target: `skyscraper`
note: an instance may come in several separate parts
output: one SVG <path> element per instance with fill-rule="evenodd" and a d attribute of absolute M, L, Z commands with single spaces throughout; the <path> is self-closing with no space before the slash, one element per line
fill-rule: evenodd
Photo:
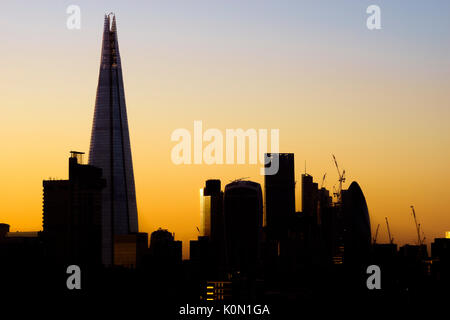
<path fill-rule="evenodd" d="M 116 21 L 114 14 L 105 15 L 100 67 L 90 148 L 89 164 L 103 169 L 103 176 L 106 181 L 106 187 L 103 192 L 102 225 L 102 260 L 104 265 L 111 265 L 113 261 L 113 244 L 115 235 L 124 235 L 138 232 L 138 221 L 133 168 L 126 108 L 120 56 L 117 35 Z"/>
<path fill-rule="evenodd" d="M 279 165 L 279 169 L 277 173 L 272 175 L 265 174 L 265 193 L 266 215 L 266 222 L 269 238 L 273 240 L 280 240 L 286 238 L 288 233 L 289 221 L 295 214 L 295 186 L 294 163 L 294 153 L 278 153 Z M 268 163 L 265 167 L 270 167 L 272 163 Z M 271 154 L 266 155 L 271 159 Z"/>
<path fill-rule="evenodd" d="M 223 238 L 223 193 L 221 190 L 221 184 L 220 180 L 215 179 L 211 179 L 206 181 L 205 186 L 202 190 L 201 202 L 202 206 L 202 236 L 208 236 L 211 240 L 216 241 Z"/>
<path fill-rule="evenodd" d="M 371 245 L 371 230 L 369 213 L 366 201 L 363 193 L 358 183 L 353 181 L 348 189 L 349 190 L 342 190 L 342 204 L 344 223 L 344 264 L 359 262 L 360 263 L 366 261 L 370 251 Z"/>
<path fill-rule="evenodd" d="M 225 245 L 225 232 L 223 210 L 223 198 L 224 194 L 221 190 L 221 181 L 217 179 L 210 179 L 206 181 L 205 186 L 201 191 L 201 236 L 199 236 L 198 241 L 191 241 L 191 246 L 194 259 L 201 262 L 210 274 L 215 270 L 222 269 L 225 265 L 226 258 Z"/>
<path fill-rule="evenodd" d="M 252 181 L 241 181 L 239 180 L 226 185 L 224 195 L 224 206 L 225 236 L 226 240 L 228 264 L 232 272 L 248 273 L 254 272 L 259 262 L 260 256 L 260 248 L 262 228 L 263 212 L 262 193 L 260 184 Z"/>
<path fill-rule="evenodd" d="M 69 159 L 69 180 L 43 180 L 43 231 L 42 236 L 46 249 L 47 256 L 53 263 L 61 263 L 83 265 L 99 265 L 101 261 L 101 220 L 102 190 L 105 186 L 105 181 L 102 177 L 102 170 L 94 166 L 82 164 L 82 153 L 71 150 L 71 155 Z"/>
<path fill-rule="evenodd" d="M 315 223 L 317 221 L 316 214 L 317 216 L 318 184 L 313 182 L 313 178 L 311 175 L 304 173 L 306 174 L 302 174 L 302 212 L 306 215 L 312 218 Z"/>

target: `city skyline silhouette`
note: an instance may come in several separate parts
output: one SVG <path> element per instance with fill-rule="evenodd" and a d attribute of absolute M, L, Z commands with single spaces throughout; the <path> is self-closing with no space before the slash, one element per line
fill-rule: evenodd
<path fill-rule="evenodd" d="M 3 205 L 10 213 L 0 217 L 0 282 L 12 292 L 55 294 L 63 297 L 107 295 L 134 299 L 144 297 L 173 316 L 181 303 L 193 302 L 199 305 L 235 303 L 262 303 L 278 317 L 295 312 L 297 304 L 348 303 L 429 303 L 444 299 L 450 279 L 450 241 L 448 207 L 440 196 L 445 190 L 429 187 L 436 180 L 444 181 L 450 172 L 444 165 L 450 154 L 440 147 L 449 136 L 439 136 L 440 106 L 433 108 L 434 126 L 419 129 L 418 122 L 409 125 L 401 124 L 430 103 L 421 99 L 430 94 L 428 87 L 414 94 L 416 106 L 404 110 L 411 102 L 406 77 L 401 83 L 404 87 L 388 98 L 385 93 L 363 101 L 364 96 L 382 89 L 380 84 L 372 91 L 373 79 L 354 67 L 344 85 L 336 79 L 315 79 L 304 88 L 288 74 L 282 89 L 275 87 L 266 94 L 263 86 L 291 68 L 287 62 L 280 75 L 263 61 L 263 69 L 254 68 L 250 79 L 239 79 L 235 88 L 231 77 L 221 86 L 214 87 L 223 79 L 213 70 L 209 89 L 192 72 L 193 82 L 179 78 L 190 64 L 182 66 L 178 78 L 169 73 L 157 80 L 174 91 L 164 98 L 142 86 L 154 81 L 150 70 L 156 66 L 141 63 L 153 60 L 150 52 L 142 52 L 142 28 L 128 29 L 122 37 L 121 20 L 112 12 L 104 15 L 95 108 L 88 113 L 84 107 L 72 107 L 84 100 L 76 94 L 57 110 L 48 107 L 55 124 L 43 123 L 40 128 L 54 138 L 25 135 L 31 142 L 25 150 L 33 155 L 33 143 L 51 152 L 32 157 L 32 165 L 23 166 L 21 160 L 14 163 L 18 177 L 12 178 L 10 189 L 14 191 L 20 174 L 31 174 L 17 195 L 24 196 L 20 203 L 10 196 Z M 188 148 L 181 150 L 195 160 L 175 164 L 173 132 L 184 132 Z M 88 161 L 84 162 L 86 130 L 85 119 L 92 119 Z M 320 83 L 324 89 L 308 105 L 302 96 Z M 416 170 L 436 152 L 441 155 L 423 173 Z M 260 139 L 275 129 L 277 141 L 270 140 L 270 149 Z M 336 70 L 322 69 L 323 56 L 318 58 L 316 66 L 329 75 L 348 64 L 344 62 Z M 439 168 L 443 175 L 430 180 L 423 179 Z M 33 198 L 41 196 L 41 210 L 36 210 Z M 390 108 L 395 101 L 402 101 L 397 114 Z M 57 175 L 37 179 L 30 172 Z M 245 313 L 256 310 L 251 304 L 238 310 Z M 76 86 L 72 90 L 91 85 L 91 78 Z M 238 61 L 231 66 L 238 71 L 246 64 Z M 212 150 L 212 138 L 222 139 Z M 186 97 L 187 107 L 175 106 Z M 367 82 L 354 82 L 357 73 Z M 65 113 L 68 126 L 59 126 Z M 199 164 L 212 159 L 218 162 L 210 165 Z M 118 29 L 121 35 L 121 55 L 118 43 Z M 445 105 L 447 96 L 435 100 Z M 130 62 L 130 74 L 141 75 L 128 77 L 128 58 Z M 207 59 L 203 66 L 218 64 Z M 230 165 L 229 159 L 236 156 L 237 163 Z M 324 107 L 335 98 L 336 105 Z M 416 153 L 418 148 L 423 148 L 421 157 Z M 242 58 L 248 53 L 229 56 Z M 69 123 L 78 127 L 74 133 Z M 225 149 L 226 164 L 221 158 Z M 78 41 L 85 42 L 80 32 Z M 169 96 L 176 99 L 167 104 Z"/>
<path fill-rule="evenodd" d="M 442 236 L 448 228 L 448 211 L 444 201 L 448 176 L 448 127 L 441 123 L 447 116 L 444 74 L 438 62 L 445 63 L 444 49 L 439 50 L 432 30 L 425 28 L 419 39 L 430 45 L 426 51 L 405 51 L 389 42 L 390 37 L 399 36 L 406 21 L 391 21 L 392 28 L 376 34 L 364 30 L 364 11 L 349 6 L 345 14 L 337 10 L 330 22 L 338 27 L 334 34 L 337 38 L 329 50 L 311 39 L 332 39 L 329 34 L 317 27 L 323 25 L 322 20 L 297 22 L 304 28 L 291 28 L 277 20 L 273 38 L 265 33 L 263 13 L 272 8 L 285 15 L 283 8 L 265 3 L 253 22 L 239 20 L 237 27 L 227 31 L 217 27 L 216 31 L 232 51 L 227 55 L 219 53 L 225 48 L 213 40 L 207 47 L 202 40 L 215 38 L 208 32 L 196 27 L 188 16 L 181 17 L 181 23 L 187 27 L 178 37 L 169 32 L 179 30 L 158 18 L 150 19 L 156 28 L 148 29 L 131 21 L 142 14 L 125 7 L 111 8 L 121 16 L 122 52 L 125 65 L 125 80 L 133 145 L 140 230 L 150 233 L 160 227 L 170 229 L 185 243 L 195 238 L 200 221 L 198 214 L 198 192 L 207 178 L 221 178 L 223 182 L 246 176 L 263 185 L 263 179 L 257 172 L 257 166 L 174 166 L 170 161 L 170 133 L 177 128 L 190 128 L 195 119 L 203 119 L 205 127 L 230 128 L 280 128 L 281 152 L 293 152 L 296 156 L 295 180 L 300 182 L 305 159 L 308 173 L 318 179 L 327 173 L 326 187 L 331 190 L 339 181 L 329 154 L 335 153 L 350 178 L 359 182 L 366 196 L 372 221 L 372 232 L 380 223 L 379 242 L 389 242 L 383 219 L 389 217 L 392 231 L 398 244 L 414 243 L 416 238 L 409 205 L 414 205 L 428 240 Z M 56 41 L 43 37 L 45 45 L 35 51 L 35 56 L 42 58 L 40 64 L 19 70 L 15 77 L 10 66 L 4 70 L 11 89 L 3 98 L 4 105 L 10 105 L 8 124 L 4 125 L 5 134 L 15 136 L 5 143 L 10 156 L 2 159 L 2 174 L 10 179 L 8 186 L 1 184 L 6 198 L 2 218 L 9 222 L 13 231 L 40 230 L 41 180 L 53 176 L 66 177 L 65 156 L 70 149 L 88 152 L 94 89 L 97 77 L 101 31 L 95 12 L 104 13 L 107 6 L 99 4 L 88 7 L 80 32 L 67 30 L 63 24 L 58 28 L 56 7 L 48 11 Z M 32 167 L 25 169 L 17 159 L 25 158 L 28 153 L 42 154 Z M 44 74 L 44 66 L 48 75 L 38 81 L 42 93 L 37 95 L 28 79 L 34 79 L 33 74 Z M 15 40 L 11 41 L 11 52 L 19 52 L 25 35 L 19 28 Z M 317 17 L 323 13 L 320 8 L 295 6 L 291 12 L 309 12 Z M 213 16 L 226 25 L 231 13 L 226 10 L 221 14 L 213 10 Z M 39 24 L 39 15 L 27 21 L 36 25 L 35 36 L 47 30 Z M 423 21 L 432 21 L 438 10 L 423 10 Z M 414 70 L 397 79 L 388 69 L 397 66 L 395 70 Z M 157 7 L 169 21 L 176 21 L 167 6 Z M 403 13 L 404 8 L 384 4 L 384 8 L 393 14 Z M 57 66 L 76 65 L 69 73 L 53 67 L 50 59 Z M 301 188 L 296 188 L 296 210 L 301 210 Z M 424 68 L 421 63 L 429 55 L 437 63 Z M 28 201 L 18 201 L 17 191 L 20 185 Z M 254 32 L 237 38 L 238 26 L 249 31 Z M 29 89 L 33 100 L 20 96 L 24 87 Z M 406 24 L 412 28 L 404 32 L 409 36 L 421 28 Z M 191 54 L 176 55 L 184 45 Z M 356 33 L 354 42 L 345 35 L 352 30 Z M 381 51 L 392 59 L 375 59 Z M 189 12 L 198 17 L 205 17 L 193 7 Z M 351 25 L 346 25 L 340 15 L 351 18 Z M 210 24 L 212 19 L 200 20 L 201 27 Z M 264 51 L 264 38 L 273 48 Z M 391 101 L 385 100 L 384 90 L 389 90 Z M 20 65 L 8 54 L 11 66 Z M 319 59 L 312 59 L 315 54 L 327 63 L 322 67 Z M 268 77 L 259 77 L 258 69 L 264 71 Z M 279 63 L 279 57 L 286 57 L 287 64 Z M 11 13 L 19 12 L 17 7 L 10 5 Z M 286 15 L 287 21 L 295 21 L 294 15 Z M 242 47 L 242 39 L 254 39 Z M 172 201 L 172 191 L 178 195 L 178 201 Z M 250 9 L 243 8 L 242 15 L 249 15 Z M 239 75 L 235 76 L 225 70 L 225 66 Z M 349 45 L 347 51 L 342 51 L 341 44 Z M 9 18 L 4 18 L 12 26 L 17 25 Z M 39 13 L 49 8 L 43 7 L 34 11 Z M 399 53 L 411 59 L 398 59 Z M 141 35 L 145 41 L 139 42 L 136 35 Z M 420 84 L 408 79 L 423 79 Z M 48 50 L 60 44 L 58 51 Z M 188 249 L 184 248 L 184 257 L 188 258 Z M 174 180 L 184 181 L 174 187 Z M 410 8 L 413 17 L 419 13 Z M 444 12 L 447 4 L 439 4 Z M 412 45 L 407 36 L 404 43 Z M 37 116 L 43 124 L 33 121 Z M 240 119 L 233 115 L 241 111 Z M 375 66 L 386 66 L 376 71 Z M 284 41 L 283 35 L 292 41 Z"/>

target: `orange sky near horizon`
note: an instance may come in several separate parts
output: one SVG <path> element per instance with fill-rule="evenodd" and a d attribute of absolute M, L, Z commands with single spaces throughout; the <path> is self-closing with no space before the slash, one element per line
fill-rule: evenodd
<path fill-rule="evenodd" d="M 346 189 L 354 179 L 360 184 L 367 200 L 373 233 L 380 222 L 379 242 L 388 242 L 384 218 L 388 217 L 394 240 L 400 244 L 417 242 L 410 205 L 414 205 L 428 242 L 450 230 L 449 188 L 450 176 L 450 80 L 449 45 L 440 48 L 424 34 L 416 35 L 421 46 L 407 38 L 398 37 L 398 28 L 389 33 L 389 25 L 377 35 L 363 29 L 349 32 L 345 26 L 312 36 L 302 30 L 292 34 L 275 29 L 269 32 L 257 23 L 243 35 L 237 30 L 218 29 L 221 41 L 199 27 L 175 33 L 160 21 L 159 29 L 143 30 L 142 24 L 133 21 L 133 12 L 118 13 L 118 33 L 122 62 L 135 175 L 140 231 L 150 233 L 160 227 L 175 233 L 178 240 L 182 240 L 185 259 L 188 252 L 188 241 L 196 238 L 200 223 L 199 190 L 207 179 L 219 178 L 223 186 L 236 178 L 247 177 L 263 185 L 263 177 L 259 173 L 260 165 L 174 165 L 171 160 L 171 149 L 177 144 L 169 139 L 176 128 L 186 128 L 193 133 L 193 121 L 202 120 L 204 129 L 215 128 L 222 130 L 239 128 L 280 129 L 280 152 L 295 152 L 296 180 L 300 182 L 306 160 L 308 171 L 318 183 L 327 172 L 325 187 L 338 186 L 337 173 L 330 154 L 335 154 L 340 165 L 347 173 Z M 9 223 L 12 231 L 40 230 L 42 226 L 42 180 L 50 177 L 66 179 L 68 175 L 68 158 L 70 149 L 88 152 L 97 83 L 103 18 L 102 13 L 89 16 L 88 25 L 79 31 L 65 30 L 64 13 L 61 21 L 54 19 L 46 26 L 41 22 L 32 30 L 14 24 L 14 37 L 0 31 L 5 40 L 0 90 L 2 153 L 0 160 L 0 223 Z M 296 197 L 297 211 L 301 210 L 301 184 L 297 182 Z"/>

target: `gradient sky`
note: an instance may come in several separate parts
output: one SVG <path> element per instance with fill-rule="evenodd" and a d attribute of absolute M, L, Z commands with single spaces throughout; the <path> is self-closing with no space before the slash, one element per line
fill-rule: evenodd
<path fill-rule="evenodd" d="M 188 240 L 196 238 L 199 224 L 199 191 L 207 178 L 221 178 L 223 186 L 235 178 L 246 177 L 262 183 L 258 165 L 173 165 L 169 154 L 175 143 L 170 141 L 171 132 L 179 127 L 193 130 L 193 120 L 202 120 L 204 128 L 246 128 L 280 129 L 280 151 L 296 153 L 296 177 L 299 182 L 307 160 L 307 170 L 319 182 L 327 171 L 326 187 L 330 189 L 337 183 L 337 173 L 330 156 L 333 152 L 347 173 L 347 188 L 352 180 L 357 180 L 366 196 L 374 231 L 380 222 L 379 243 L 388 241 L 384 217 L 389 217 L 392 234 L 399 244 L 416 242 L 414 223 L 409 208 L 413 204 L 428 241 L 450 230 L 449 188 L 450 178 L 450 1 L 209 1 L 180 0 L 176 1 L 14 1 L 3 3 L 0 12 L 1 63 L 0 84 L 0 131 L 2 155 L 0 159 L 0 222 L 9 223 L 13 231 L 41 230 L 42 226 L 42 180 L 50 177 L 67 179 L 69 151 L 73 149 L 88 152 L 98 74 L 104 12 L 116 12 L 135 172 L 140 231 L 150 233 L 159 227 L 168 228 L 183 242 L 185 258 L 188 250 Z M 366 28 L 366 7 L 374 3 L 381 7 L 382 30 L 370 31 Z M 67 30 L 66 7 L 75 3 L 81 7 L 81 30 Z M 301 211 L 300 188 L 296 188 L 296 208 Z"/>

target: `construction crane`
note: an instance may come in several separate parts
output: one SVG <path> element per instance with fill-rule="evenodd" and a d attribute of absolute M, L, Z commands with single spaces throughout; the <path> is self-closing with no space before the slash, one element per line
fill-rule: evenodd
<path fill-rule="evenodd" d="M 391 235 L 390 229 L 388 221 L 388 219 L 389 218 L 385 217 L 387 227 L 389 239 L 390 244 L 393 244 L 393 240 L 394 240 L 392 236 Z"/>
<path fill-rule="evenodd" d="M 423 239 L 421 238 L 420 231 L 421 225 L 417 223 L 416 215 L 415 210 L 413 205 L 411 205 L 412 213 L 414 220 L 416 228 L 418 240 L 418 245 L 421 246 L 425 241 L 425 236 Z"/>
<path fill-rule="evenodd" d="M 373 239 L 373 243 L 375 246 L 377 239 L 378 233 L 380 225 L 379 223 L 378 225 L 375 233 L 375 237 Z"/>
<path fill-rule="evenodd" d="M 340 200 L 341 202 L 342 185 L 345 181 L 346 180 L 345 175 L 345 171 L 344 169 L 341 175 L 341 173 L 336 159 L 333 153 L 332 155 L 333 159 L 338 172 L 339 180 L 339 188 L 337 192 L 335 192 L 335 196 L 337 196 L 339 202 Z"/>
<path fill-rule="evenodd" d="M 422 242 L 423 243 L 425 243 L 426 238 L 424 233 L 422 230 L 422 237 L 423 235 Z"/>
<path fill-rule="evenodd" d="M 321 185 L 321 190 L 323 188 L 326 176 L 326 172 L 323 176 L 323 177 Z"/>

